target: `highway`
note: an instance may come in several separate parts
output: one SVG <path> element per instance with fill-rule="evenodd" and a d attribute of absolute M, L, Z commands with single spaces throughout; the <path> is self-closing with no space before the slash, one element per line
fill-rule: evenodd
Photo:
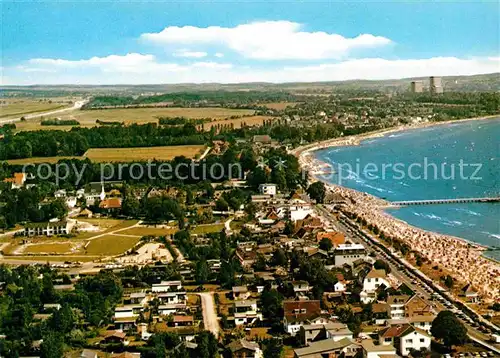
<path fill-rule="evenodd" d="M 343 233 L 354 242 L 362 244 L 368 249 L 376 254 L 377 258 L 382 259 L 389 264 L 391 270 L 391 274 L 404 283 L 419 295 L 430 301 L 437 313 L 443 310 L 449 310 L 455 313 L 468 330 L 469 337 L 486 348 L 500 354 L 500 346 L 489 341 L 491 333 L 498 332 L 498 328 L 490 322 L 474 312 L 469 310 L 467 312 L 457 305 L 457 303 L 450 295 L 412 265 L 384 246 L 381 242 L 366 231 L 359 227 L 359 225 L 351 220 L 340 211 L 338 220 L 327 208 L 318 205 L 317 209 L 332 225 L 336 230 Z"/>
<path fill-rule="evenodd" d="M 34 113 L 25 115 L 21 117 L 16 117 L 4 119 L 0 119 L 0 125 L 20 121 L 22 117 L 26 119 L 31 119 L 44 116 L 48 116 L 62 113 L 79 109 L 86 103 L 89 101 L 87 100 L 82 100 L 80 101 L 76 101 L 73 105 L 72 107 L 69 107 L 51 111 L 41 112 Z"/>

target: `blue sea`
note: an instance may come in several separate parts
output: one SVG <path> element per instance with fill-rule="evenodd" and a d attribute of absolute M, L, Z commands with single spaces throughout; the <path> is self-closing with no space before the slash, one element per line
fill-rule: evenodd
<path fill-rule="evenodd" d="M 332 147 L 315 152 L 316 158 L 332 165 L 335 173 L 322 176 L 325 180 L 380 197 L 390 201 L 458 198 L 467 197 L 500 197 L 500 118 L 475 121 L 464 121 L 437 126 L 397 132 L 378 138 L 367 139 L 358 146 Z M 500 203 L 491 203 L 441 204 L 437 205 L 411 206 L 387 210 L 390 214 L 410 224 L 427 230 L 460 237 L 493 248 L 486 255 L 500 261 Z"/>

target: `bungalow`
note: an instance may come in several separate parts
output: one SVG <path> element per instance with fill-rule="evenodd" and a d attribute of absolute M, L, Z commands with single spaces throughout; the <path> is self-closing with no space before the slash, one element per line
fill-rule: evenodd
<path fill-rule="evenodd" d="M 161 281 L 161 283 L 152 285 L 152 292 L 176 292 L 181 290 L 182 289 L 182 285 L 181 281 Z"/>
<path fill-rule="evenodd" d="M 114 331 L 108 332 L 104 340 L 107 343 L 121 343 L 126 345 L 128 343 L 126 340 L 126 335 L 124 332 L 116 330 L 117 331 Z"/>
<path fill-rule="evenodd" d="M 316 239 L 318 243 L 322 241 L 322 240 L 326 238 L 327 239 L 332 243 L 333 247 L 337 247 L 342 244 L 345 244 L 345 235 L 342 233 L 330 231 L 324 231 L 326 232 L 321 232 L 317 233 L 316 238 Z"/>
<path fill-rule="evenodd" d="M 188 326 L 193 326 L 194 324 L 194 318 L 193 316 L 179 315 L 174 315 L 170 324 L 175 327 Z"/>
<path fill-rule="evenodd" d="M 158 312 L 160 316 L 166 316 L 177 313 L 178 312 L 185 312 L 186 308 L 186 304 L 184 303 L 182 304 L 163 304 L 158 306 Z"/>
<path fill-rule="evenodd" d="M 234 317 L 236 325 L 251 324 L 255 323 L 258 320 L 262 320 L 262 314 L 258 312 L 257 300 L 244 300 L 240 301 L 234 301 Z"/>
<path fill-rule="evenodd" d="M 307 281 L 292 281 L 292 283 L 293 289 L 296 294 L 305 293 L 309 292 L 311 289 L 312 288 Z"/>
<path fill-rule="evenodd" d="M 249 268 L 255 263 L 257 256 L 256 252 L 252 250 L 249 250 L 245 249 L 245 250 L 238 248 L 236 251 L 236 256 L 240 263 L 243 268 Z"/>
<path fill-rule="evenodd" d="M 108 212 L 120 210 L 122 205 L 122 199 L 117 197 L 110 197 L 112 198 L 107 198 L 103 200 L 99 203 L 99 208 L 108 211 Z"/>
<path fill-rule="evenodd" d="M 129 299 L 130 303 L 132 304 L 144 306 L 147 302 L 147 297 L 145 292 L 135 292 L 130 294 Z"/>
<path fill-rule="evenodd" d="M 162 292 L 157 295 L 157 297 L 162 304 L 181 304 L 186 302 L 186 292 L 182 291 L 184 292 Z"/>
<path fill-rule="evenodd" d="M 45 236 L 62 235 L 66 235 L 70 233 L 74 225 L 74 221 L 61 220 L 61 221 L 48 222 L 34 223 L 28 223 L 25 227 L 23 234 L 26 236 Z"/>
<path fill-rule="evenodd" d="M 263 354 L 258 343 L 254 342 L 250 342 L 244 339 L 239 339 L 241 340 L 233 341 L 225 347 L 231 352 L 231 358 L 263 358 Z"/>

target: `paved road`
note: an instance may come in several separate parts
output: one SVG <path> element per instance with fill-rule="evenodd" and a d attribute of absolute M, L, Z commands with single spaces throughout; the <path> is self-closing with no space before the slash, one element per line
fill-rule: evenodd
<path fill-rule="evenodd" d="M 205 330 L 212 332 L 218 338 L 219 328 L 219 324 L 217 318 L 214 301 L 212 293 L 198 293 L 201 299 L 203 319 L 204 325 Z"/>
<path fill-rule="evenodd" d="M 74 106 L 66 108 L 45 112 L 41 112 L 29 114 L 22 116 L 26 119 L 30 119 L 45 116 L 53 115 L 62 113 L 79 109 L 89 100 L 80 100 L 82 101 L 77 101 L 72 105 Z M 13 117 L 15 118 L 1 119 L 0 121 L 0 125 L 7 123 L 15 122 L 21 120 L 21 117 Z"/>
<path fill-rule="evenodd" d="M 407 268 L 411 265 L 396 255 L 389 255 L 364 237 L 361 230 L 356 223 L 350 222 L 345 216 L 340 220 L 336 219 L 329 210 L 321 206 L 317 206 L 319 211 L 332 225 L 336 230 L 342 232 L 353 241 L 367 246 L 374 251 L 378 258 L 384 259 L 388 263 L 391 268 L 391 274 L 395 276 L 399 281 L 403 282 L 414 291 L 428 300 L 432 300 L 432 296 L 435 290 L 431 287 L 418 276 L 411 272 L 411 269 L 401 270 L 402 265 Z M 488 343 L 489 335 L 481 332 L 469 324 L 471 322 L 463 318 L 460 318 L 468 330 L 469 337 L 492 350 L 500 354 L 500 347 L 496 344 Z M 439 301 L 432 301 L 434 308 L 437 312 L 444 310 L 450 310 L 457 312 L 462 311 L 451 300 L 443 299 Z M 482 317 L 476 317 L 476 320 L 482 321 Z"/>

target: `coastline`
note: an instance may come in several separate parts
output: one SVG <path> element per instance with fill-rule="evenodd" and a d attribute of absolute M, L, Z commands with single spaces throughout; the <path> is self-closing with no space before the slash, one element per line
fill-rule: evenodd
<path fill-rule="evenodd" d="M 374 138 L 380 138 L 392 133 L 413 129 L 418 129 L 467 121 L 484 120 L 498 118 L 500 114 L 489 116 L 439 122 L 428 122 L 415 125 L 406 125 L 353 136 L 332 139 L 297 148 L 291 152 L 298 158 L 300 167 L 312 174 L 310 180 L 324 182 L 328 190 L 342 197 L 348 202 L 347 209 L 363 218 L 370 224 L 378 226 L 386 235 L 395 237 L 408 244 L 411 248 L 430 260 L 433 264 L 437 264 L 450 271 L 456 279 L 465 283 L 470 283 L 486 298 L 496 300 L 500 299 L 500 280 L 495 279 L 500 276 L 500 265 L 498 261 L 483 254 L 489 247 L 458 237 L 431 232 L 411 225 L 404 221 L 393 216 L 384 210 L 390 207 L 390 202 L 373 195 L 328 182 L 319 176 L 327 164 L 313 156 L 313 152 L 329 147 L 359 145 L 362 141 Z"/>

